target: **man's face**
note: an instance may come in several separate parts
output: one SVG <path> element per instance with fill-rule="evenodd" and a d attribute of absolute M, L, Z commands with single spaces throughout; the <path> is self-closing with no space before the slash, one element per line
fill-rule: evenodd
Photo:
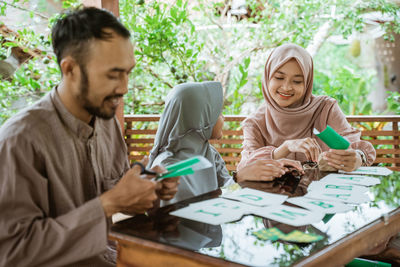
<path fill-rule="evenodd" d="M 133 51 L 133 47 L 129 39 L 124 38 L 114 34 L 112 38 L 106 41 L 96 40 L 89 44 L 87 61 L 80 65 L 81 78 L 77 98 L 81 107 L 88 113 L 105 119 L 109 119 L 113 117 L 118 106 L 127 90 L 129 74 L 133 68 L 135 63 Z"/>

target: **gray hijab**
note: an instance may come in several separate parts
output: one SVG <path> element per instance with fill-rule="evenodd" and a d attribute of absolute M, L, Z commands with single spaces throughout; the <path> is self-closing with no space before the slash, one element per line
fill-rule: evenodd
<path fill-rule="evenodd" d="M 225 163 L 216 149 L 207 142 L 211 136 L 213 128 L 216 123 L 218 118 L 222 111 L 223 101 L 223 91 L 220 82 L 203 82 L 201 83 L 188 83 L 177 85 L 167 96 L 165 110 L 161 116 L 159 126 L 156 134 L 154 146 L 150 154 L 149 161 L 149 166 L 162 165 L 167 166 L 173 163 L 195 156 L 200 155 L 206 157 L 214 167 L 198 171 L 194 174 L 181 177 L 177 193 L 172 200 L 161 202 L 162 206 L 205 193 L 214 190 L 232 180 L 225 166 Z"/>

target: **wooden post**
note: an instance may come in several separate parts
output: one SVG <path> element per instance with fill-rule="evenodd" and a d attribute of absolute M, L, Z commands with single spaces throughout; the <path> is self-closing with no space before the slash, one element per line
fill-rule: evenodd
<path fill-rule="evenodd" d="M 119 0 L 83 0 L 82 2 L 84 6 L 91 6 L 99 8 L 103 8 L 108 10 L 112 12 L 116 17 L 119 17 Z"/>
<path fill-rule="evenodd" d="M 397 135 L 399 131 L 398 122 L 392 122 L 393 124 L 393 139 L 395 140 L 399 140 L 399 136 Z M 400 163 L 396 162 L 393 164 L 391 165 L 394 167 L 400 167 Z M 395 149 L 399 149 L 400 148 L 399 144 L 394 144 L 393 148 Z M 398 154 L 394 154 L 394 158 L 397 159 L 399 159 L 400 158 Z"/>
<path fill-rule="evenodd" d="M 82 2 L 84 6 L 89 6 L 106 9 L 110 11 L 117 17 L 119 17 L 119 0 L 83 0 Z M 117 109 L 116 114 L 118 120 L 121 126 L 121 129 L 124 137 L 125 134 L 124 119 L 124 104 L 125 103 L 121 102 Z"/>

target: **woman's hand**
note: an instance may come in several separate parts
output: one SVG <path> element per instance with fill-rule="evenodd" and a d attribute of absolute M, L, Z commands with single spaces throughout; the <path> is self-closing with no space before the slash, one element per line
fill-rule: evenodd
<path fill-rule="evenodd" d="M 359 168 L 362 164 L 362 159 L 360 155 L 353 149 L 341 150 L 330 149 L 329 151 L 325 152 L 324 151 L 323 157 L 327 162 L 328 164 L 338 170 L 342 170 L 348 172 L 354 171 L 355 170 Z"/>
<path fill-rule="evenodd" d="M 257 160 L 247 165 L 243 168 L 237 172 L 237 182 L 250 181 L 271 181 L 278 177 L 284 175 L 288 170 L 287 166 L 292 166 L 302 171 L 302 168 L 300 162 L 292 160 L 286 159 L 277 160 L 261 159 L 262 160 Z"/>
<path fill-rule="evenodd" d="M 309 138 L 290 140 L 288 140 L 283 143 L 283 146 L 287 146 L 286 147 L 289 152 L 289 153 L 293 153 L 297 152 L 304 153 L 308 161 L 311 161 L 318 162 L 318 159 L 319 155 L 322 151 L 319 145 L 315 139 L 313 138 L 307 137 Z"/>
<path fill-rule="evenodd" d="M 304 174 L 304 172 L 301 162 L 296 160 L 284 159 L 280 159 L 276 161 L 282 162 L 285 167 L 293 167 L 300 171 L 300 173 Z"/>
<path fill-rule="evenodd" d="M 311 161 L 318 162 L 318 158 L 320 154 L 322 151 L 319 145 L 315 139 L 313 138 L 307 137 L 309 138 L 290 140 L 285 141 L 281 146 L 280 146 L 273 151 L 273 158 L 276 159 L 280 159 L 285 158 L 288 154 L 297 152 L 304 153 L 308 161 Z"/>

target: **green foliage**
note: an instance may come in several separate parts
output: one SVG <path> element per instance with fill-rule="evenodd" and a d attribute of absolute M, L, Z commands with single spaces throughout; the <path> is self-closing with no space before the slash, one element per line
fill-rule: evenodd
<path fill-rule="evenodd" d="M 244 62 L 238 66 L 238 73 L 233 75 L 232 83 L 228 87 L 228 89 L 233 89 L 234 92 L 226 91 L 225 111 L 228 114 L 241 114 L 241 107 L 246 99 L 246 95 L 240 91 L 248 82 L 248 74 L 249 70 L 250 58 L 249 57 L 244 60 Z"/>
<path fill-rule="evenodd" d="M 205 61 L 199 58 L 199 54 L 202 50 L 203 44 L 199 39 L 194 26 L 190 20 L 187 6 L 187 2 L 178 0 L 174 6 L 168 6 L 158 1 L 150 1 L 145 4 L 140 1 L 136 2 L 130 1 L 121 1 L 120 8 L 121 12 L 120 16 L 123 23 L 128 26 L 132 33 L 135 44 L 135 53 L 137 64 L 132 74 L 131 85 L 133 90 L 127 95 L 126 102 L 132 103 L 135 113 L 160 113 L 163 107 L 163 99 L 168 91 L 174 86 L 180 83 L 191 81 L 195 81 L 212 80 L 213 77 L 208 74 L 204 69 Z M 127 104 L 127 112 L 132 111 Z"/>
<path fill-rule="evenodd" d="M 366 98 L 372 89 L 373 79 L 375 73 L 364 69 L 360 68 L 345 57 L 348 50 L 348 46 L 340 46 L 326 45 L 321 48 L 320 52 L 315 59 L 314 84 L 314 94 L 319 95 L 327 95 L 336 99 L 343 112 L 347 115 L 370 115 L 372 112 L 372 103 Z M 325 55 L 331 55 L 328 57 Z"/>
<path fill-rule="evenodd" d="M 380 184 L 371 188 L 371 189 L 375 196 L 375 201 L 371 204 L 374 204 L 380 201 L 384 201 L 386 203 L 385 204 L 396 207 L 398 206 L 400 199 L 399 176 L 399 174 L 395 172 L 395 173 L 385 177 L 385 179 L 382 179 Z"/>
<path fill-rule="evenodd" d="M 38 34 L 32 30 L 26 28 L 16 31 L 16 36 L 10 35 L 6 37 L 0 36 L 0 60 L 4 60 L 10 56 L 12 48 L 17 47 L 22 48 L 23 51 L 35 55 L 35 57 L 22 64 L 16 71 L 12 77 L 0 80 L 0 125 L 12 115 L 22 108 L 33 103 L 58 83 L 60 79 L 60 74 L 51 50 L 51 42 L 49 38 L 42 34 Z M 11 3 L 15 4 L 22 1 L 15 0 Z M 40 53 L 36 49 L 40 49 Z"/>
<path fill-rule="evenodd" d="M 29 61 L 21 66 L 16 72 L 11 80 L 2 80 L 0 83 L 0 125 L 9 117 L 17 111 L 22 108 L 33 103 L 46 93 L 48 91 L 59 83 L 60 75 L 58 67 L 56 62 L 45 57 L 46 58 L 37 58 Z"/>
<path fill-rule="evenodd" d="M 81 5 L 80 1 L 76 0 L 58 0 L 62 2 L 62 5 L 63 9 L 67 9 L 74 8 L 79 7 L 77 6 Z"/>
<path fill-rule="evenodd" d="M 0 36 L 0 43 L 2 43 L 2 45 L 0 47 L 0 60 L 5 60 L 11 53 L 11 48 L 13 47 L 8 47 L 8 41 L 7 43 L 3 36 Z"/>
<path fill-rule="evenodd" d="M 225 97 L 225 114 L 243 114 L 243 103 L 251 102 L 257 105 L 263 101 L 261 90 L 261 82 L 265 60 L 269 50 L 283 43 L 292 42 L 307 47 L 323 27 L 327 26 L 323 39 L 335 34 L 346 37 L 357 31 L 363 31 L 365 24 L 364 13 L 374 11 L 393 17 L 393 21 L 380 24 L 386 33 L 384 37 L 392 41 L 394 33 L 400 33 L 399 7 L 386 0 L 355 1 L 339 0 L 273 0 L 269 1 L 246 0 L 249 13 L 246 18 L 239 18 L 229 14 L 224 1 L 212 1 L 200 0 L 192 1 L 178 0 L 172 4 L 153 0 L 120 1 L 120 19 L 132 32 L 137 64 L 132 74 L 129 85 L 130 90 L 125 99 L 125 113 L 162 113 L 165 97 L 172 87 L 183 82 L 214 80 L 219 81 L 223 84 Z M 371 89 L 374 73 L 366 71 L 354 65 L 344 52 L 348 47 L 335 46 L 324 44 L 315 56 L 315 93 L 329 95 L 338 99 L 339 104 L 346 114 L 371 114 L 371 104 L 366 100 L 366 96 Z M 40 48 L 45 54 L 20 68 L 11 80 L 0 80 L 0 88 L 1 116 L 3 120 L 16 111 L 14 101 L 29 95 L 39 96 L 52 88 L 60 78 L 49 44 L 49 39 L 30 30 L 25 29 L 18 32 L 19 38 L 9 39 L 0 46 L 0 60 L 8 57 L 13 46 L 17 45 L 25 49 Z M 0 1 L 0 16 L 5 16 L 9 7 L 21 5 L 23 0 Z M 81 2 L 77 0 L 61 1 L 64 8 L 77 7 Z M 27 16 L 42 16 L 35 10 L 27 10 Z M 57 15 L 48 19 L 51 26 Z M 389 108 L 397 108 L 394 99 Z"/>
<path fill-rule="evenodd" d="M 397 115 L 400 115 L 400 94 L 399 92 L 395 92 L 389 91 L 387 92 L 389 95 L 387 99 L 387 107 L 388 111 L 393 113 Z"/>

